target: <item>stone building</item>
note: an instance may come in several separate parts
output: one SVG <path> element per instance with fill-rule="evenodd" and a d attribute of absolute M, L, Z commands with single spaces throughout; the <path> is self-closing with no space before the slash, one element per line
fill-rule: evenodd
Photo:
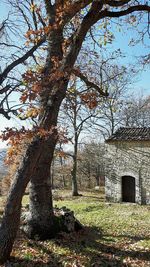
<path fill-rule="evenodd" d="M 130 202 L 142 204 L 150 204 L 150 128 L 133 128 L 125 127 L 127 128 L 120 127 L 106 142 L 106 167 L 105 188 L 106 200 L 114 202 Z"/>

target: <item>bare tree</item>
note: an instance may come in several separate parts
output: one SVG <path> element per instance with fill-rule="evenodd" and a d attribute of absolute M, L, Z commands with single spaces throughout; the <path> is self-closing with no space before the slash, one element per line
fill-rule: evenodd
<path fill-rule="evenodd" d="M 62 117 L 64 118 L 63 123 L 65 123 L 66 127 L 67 128 L 73 144 L 73 152 L 71 153 L 70 154 L 72 158 L 73 162 L 73 166 L 71 171 L 72 183 L 72 194 L 73 196 L 77 196 L 79 195 L 78 190 L 77 175 L 78 153 L 79 138 L 83 132 L 87 131 L 88 125 L 87 127 L 87 123 L 90 119 L 90 118 L 94 117 L 96 113 L 94 107 L 94 105 L 91 110 L 90 108 L 92 104 L 93 106 L 94 104 L 96 108 L 97 102 L 95 104 L 96 98 L 94 97 L 96 97 L 92 90 L 91 89 L 91 93 L 88 88 L 88 95 L 86 92 L 86 88 L 83 86 L 81 86 L 81 83 L 77 85 L 77 80 L 75 80 L 69 88 L 67 92 L 67 95 L 65 101 L 63 102 L 62 109 Z M 85 99 L 86 97 L 86 101 L 85 103 Z M 84 103 L 83 101 L 84 98 Z"/>
<path fill-rule="evenodd" d="M 122 125 L 129 127 L 149 127 L 150 125 L 150 97 L 148 96 L 143 96 L 141 95 L 140 97 L 133 94 L 130 98 L 130 100 L 125 101 L 124 106 L 122 110 L 121 115 Z"/>
<path fill-rule="evenodd" d="M 81 151 L 80 152 L 80 160 L 78 166 L 78 175 L 81 176 L 82 181 L 82 185 L 87 185 L 89 189 L 90 188 L 93 186 L 97 186 L 104 185 L 105 175 L 105 156 L 104 158 L 105 151 L 105 147 L 104 143 L 99 143 L 92 141 L 88 142 L 90 143 L 85 143 Z"/>
<path fill-rule="evenodd" d="M 133 68 L 133 66 L 131 71 L 129 66 L 128 69 L 123 66 L 119 66 L 111 65 L 112 69 L 109 72 L 109 76 L 110 74 L 111 79 L 106 80 L 107 82 L 105 86 L 107 87 L 109 92 L 109 96 L 107 98 L 103 98 L 103 102 L 100 98 L 99 103 L 99 109 L 96 116 L 92 119 L 93 129 L 102 136 L 103 141 L 104 140 L 114 133 L 115 130 L 123 123 L 122 118 L 122 111 L 127 101 L 130 97 L 128 93 L 130 89 L 130 84 L 132 83 L 134 75 L 135 75 Z M 107 70 L 107 66 L 106 64 L 106 68 Z M 111 76 L 111 72 L 112 70 L 112 74 Z"/>

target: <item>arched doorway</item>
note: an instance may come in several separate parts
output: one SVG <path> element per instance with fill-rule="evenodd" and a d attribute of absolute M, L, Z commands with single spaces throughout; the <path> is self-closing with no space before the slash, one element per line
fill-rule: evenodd
<path fill-rule="evenodd" d="M 122 176 L 122 201 L 125 202 L 130 202 L 135 203 L 135 178 L 131 176 Z"/>

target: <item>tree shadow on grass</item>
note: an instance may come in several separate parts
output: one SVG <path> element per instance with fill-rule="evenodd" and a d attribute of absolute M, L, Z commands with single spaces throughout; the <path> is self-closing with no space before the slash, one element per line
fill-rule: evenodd
<path fill-rule="evenodd" d="M 61 237 L 60 241 L 60 245 L 64 247 L 67 246 L 74 252 L 79 253 L 89 258 L 89 266 L 96 267 L 103 266 L 107 267 L 112 266 L 146 266 L 150 266 L 150 251 L 138 250 L 139 249 L 134 250 L 130 249 L 129 245 L 135 242 L 142 240 L 147 240 L 149 239 L 139 236 L 135 236 L 125 235 L 115 236 L 108 235 L 104 235 L 99 228 L 89 227 L 83 231 L 79 233 L 73 235 L 73 234 L 69 235 L 68 241 L 66 235 L 65 238 Z M 138 265 L 129 265 L 123 261 L 126 259 L 130 259 L 130 261 L 137 262 L 140 264 Z M 115 238 L 125 239 L 124 243 L 116 243 Z M 129 244 L 129 240 L 132 242 Z M 146 265 L 141 265 L 144 263 Z M 126 245 L 126 241 L 128 241 L 127 243 Z"/>
<path fill-rule="evenodd" d="M 67 263 L 73 262 L 77 255 L 81 260 L 85 261 L 85 265 L 76 265 L 74 266 L 96 267 L 106 267 L 145 266 L 145 267 L 150 266 L 150 252 L 142 250 L 135 250 L 130 247 L 131 244 L 142 240 L 148 240 L 148 237 L 127 235 L 109 235 L 103 234 L 99 228 L 93 227 L 85 227 L 85 229 L 75 233 L 68 234 L 64 233 L 60 233 L 56 239 L 52 240 L 53 245 L 49 247 L 49 241 L 46 242 L 34 241 L 26 239 L 26 248 L 31 248 L 31 255 L 26 253 L 23 260 L 18 257 L 20 256 L 11 259 L 4 267 L 27 267 L 38 267 L 36 266 L 43 267 L 61 267 L 65 265 L 61 261 L 64 261 Z M 69 257 L 62 253 L 61 257 L 58 254 L 59 249 L 68 249 L 69 253 Z M 34 256 L 34 251 L 41 251 L 40 257 L 36 252 Z M 58 250 L 52 250 L 56 246 Z M 73 266 L 71 264 L 67 266 Z"/>
<path fill-rule="evenodd" d="M 60 262 L 56 262 L 56 260 L 50 260 L 46 262 L 44 262 L 41 260 L 22 259 L 22 260 L 18 257 L 13 258 L 13 257 L 9 260 L 11 261 L 6 262 L 5 265 L 2 266 L 7 267 L 63 267 L 62 263 Z"/>
<path fill-rule="evenodd" d="M 126 234 L 122 235 L 118 235 L 115 237 L 120 238 L 125 238 L 130 240 L 131 242 L 129 243 L 134 243 L 140 241 L 149 241 L 150 239 L 150 237 L 146 236 L 148 237 L 144 236 L 136 235 L 129 235 Z M 105 235 L 104 234 L 103 239 L 105 239 L 105 237 L 110 237 L 111 239 L 111 235 Z M 106 240 L 108 240 L 107 238 Z"/>
<path fill-rule="evenodd" d="M 10 260 L 6 262 L 3 266 L 6 267 L 61 267 L 63 266 L 59 256 L 54 253 L 48 246 L 48 243 L 47 245 L 45 240 L 45 242 L 32 240 L 29 240 L 22 231 L 19 231 L 18 236 L 18 238 L 17 238 L 14 246 L 15 256 L 10 257 Z"/>

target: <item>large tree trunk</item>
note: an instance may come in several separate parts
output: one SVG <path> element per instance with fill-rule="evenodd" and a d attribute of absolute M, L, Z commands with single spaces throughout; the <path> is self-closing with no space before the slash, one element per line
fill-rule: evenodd
<path fill-rule="evenodd" d="M 55 68 L 56 68 L 55 63 L 52 59 L 57 58 L 58 61 L 61 61 L 63 56 L 62 46 L 63 38 L 63 29 L 54 29 L 48 37 L 48 50 L 46 62 L 45 67 L 43 70 L 43 82 L 41 95 L 40 102 L 41 109 L 43 112 L 40 117 L 39 122 L 39 126 L 43 128 L 48 131 L 52 131 L 51 137 L 47 143 L 46 141 L 43 151 L 36 167 L 35 171 L 30 180 L 30 188 L 29 192 L 30 196 L 29 213 L 26 226 L 25 231 L 30 238 L 38 237 L 38 238 L 43 240 L 55 235 L 55 232 L 53 228 L 54 224 L 54 220 L 52 200 L 52 195 L 50 174 L 51 174 L 50 170 L 54 151 L 57 139 L 57 129 L 56 131 L 58 113 L 62 100 L 64 99 L 67 88 L 68 83 L 68 79 L 61 76 L 64 73 L 62 68 L 56 75 L 53 81 L 51 81 L 50 76 L 53 76 Z M 51 18 L 51 14 L 48 14 L 51 23 L 56 21 L 54 17 L 55 13 L 53 9 L 53 15 Z"/>
<path fill-rule="evenodd" d="M 54 218 L 53 214 L 52 195 L 51 185 L 50 172 L 50 168 L 55 145 L 52 141 L 51 145 L 48 145 L 44 146 L 43 152 L 39 160 L 35 170 L 34 174 L 31 178 L 30 183 L 29 196 L 30 200 L 29 211 L 30 211 L 29 216 L 27 219 L 27 223 L 25 231 L 30 238 L 39 238 L 40 240 L 44 240 L 55 236 L 55 232 L 57 231 L 54 226 Z"/>
<path fill-rule="evenodd" d="M 48 131 L 52 129 L 52 133 L 50 136 L 48 141 L 44 144 L 42 153 L 39 159 L 34 172 L 30 180 L 30 184 L 29 197 L 30 201 L 28 218 L 26 218 L 27 223 L 24 229 L 27 235 L 31 238 L 37 238 L 41 240 L 44 240 L 55 236 L 57 231 L 58 231 L 56 221 L 53 214 L 52 196 L 51 179 L 51 172 L 50 170 L 51 166 L 55 147 L 58 137 L 58 133 L 56 128 L 57 124 L 57 119 L 60 106 L 62 101 L 64 97 L 67 86 L 67 82 L 62 82 L 51 88 L 57 93 L 51 97 L 51 104 L 48 108 L 48 112 L 47 115 L 42 122 L 40 126 L 44 127 Z M 57 91 L 55 90 L 57 85 Z"/>
<path fill-rule="evenodd" d="M 0 263 L 4 262 L 9 258 L 12 248 L 17 232 L 20 222 L 21 203 L 22 197 L 25 191 L 25 189 L 30 179 L 31 173 L 34 172 L 35 165 L 39 158 L 42 150 L 42 141 L 39 140 L 41 139 L 36 139 L 29 145 L 24 156 L 19 168 L 17 172 L 10 190 L 7 201 L 0 229 Z M 33 160 L 34 157 L 34 162 Z"/>

